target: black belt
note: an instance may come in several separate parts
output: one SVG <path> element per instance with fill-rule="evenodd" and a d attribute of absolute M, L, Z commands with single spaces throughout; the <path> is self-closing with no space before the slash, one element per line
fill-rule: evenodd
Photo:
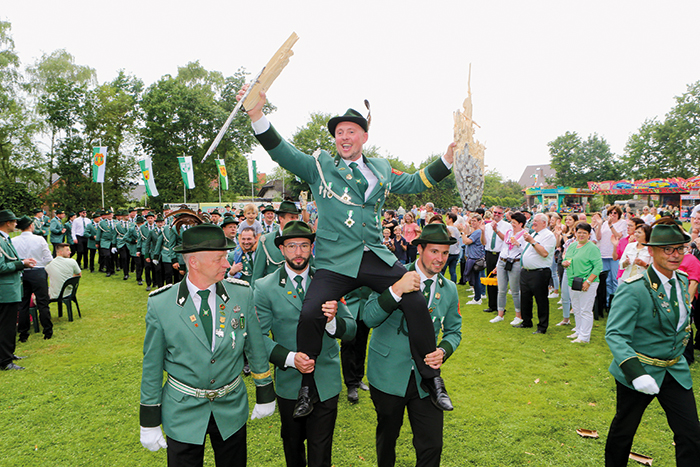
<path fill-rule="evenodd" d="M 550 269 L 551 268 L 539 268 L 533 269 L 523 268 L 524 270 L 534 272 L 538 271 L 542 271 Z"/>

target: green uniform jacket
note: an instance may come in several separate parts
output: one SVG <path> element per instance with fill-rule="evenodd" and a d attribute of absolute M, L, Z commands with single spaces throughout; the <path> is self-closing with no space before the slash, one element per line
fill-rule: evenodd
<path fill-rule="evenodd" d="M 146 257 L 151 259 L 160 261 L 163 243 L 163 238 L 162 231 L 159 227 L 155 227 L 150 231 L 149 236 L 147 243 L 147 247 L 148 253 Z"/>
<path fill-rule="evenodd" d="M 97 225 L 93 222 L 92 222 L 86 226 L 84 236 L 88 238 L 88 242 L 87 243 L 88 249 L 97 249 L 96 234 L 97 236 Z"/>
<path fill-rule="evenodd" d="M 179 245 L 180 241 L 181 241 L 174 227 L 165 225 L 160 234 L 162 240 L 161 253 L 161 257 L 163 262 L 171 263 L 178 262 L 178 254 L 172 251 L 175 246 Z"/>
<path fill-rule="evenodd" d="M 52 244 L 59 243 L 64 243 L 65 232 L 61 232 L 64 228 L 62 221 L 57 217 L 51 218 L 50 227 L 50 240 Z"/>
<path fill-rule="evenodd" d="M 388 265 L 392 265 L 398 260 L 382 243 L 381 210 L 388 193 L 417 193 L 431 187 L 451 173 L 442 161 L 438 160 L 416 174 L 408 174 L 392 169 L 389 162 L 382 158 L 363 159 L 377 177 L 378 182 L 366 200 L 351 170 L 339 156 L 334 157 L 322 150 L 317 158 L 303 153 L 284 141 L 271 125 L 269 130 L 256 136 L 274 161 L 309 183 L 314 195 L 319 213 L 315 244 L 316 267 L 352 277 L 357 277 L 363 253 L 363 248 L 367 247 Z"/>
<path fill-rule="evenodd" d="M 669 300 L 654 269 L 650 266 L 643 274 L 639 274 L 628 279 L 619 286 L 613 299 L 606 327 L 606 340 L 613 355 L 613 359 L 609 370 L 616 380 L 630 388 L 634 389 L 631 382 L 636 378 L 645 374 L 651 375 L 660 388 L 667 372 L 671 374 L 678 383 L 686 389 L 693 387 L 688 364 L 683 354 L 689 338 L 690 326 L 689 316 L 677 332 L 678 318 L 674 316 Z M 680 357 L 678 362 L 668 367 L 659 367 L 642 363 L 636 352 L 648 357 L 664 360 L 670 360 Z M 691 310 L 687 275 L 681 271 L 676 271 L 676 276 L 681 282 L 681 288 L 684 292 L 683 300 L 689 315 Z"/>
<path fill-rule="evenodd" d="M 108 220 L 101 220 L 97 226 L 97 230 L 96 241 L 99 248 L 107 249 L 111 249 L 112 247 L 116 247 L 117 239 L 116 231 L 114 229 L 110 224 Z"/>
<path fill-rule="evenodd" d="M 137 231 L 138 227 L 135 223 L 130 223 L 126 234 L 124 237 L 124 241 L 126 245 L 129 252 L 130 256 L 135 257 L 137 256 L 138 246 L 138 235 Z"/>
<path fill-rule="evenodd" d="M 50 224 L 44 218 L 40 219 L 34 216 L 33 221 L 34 229 L 33 233 L 36 235 L 42 236 L 46 239 L 48 236 L 50 228 Z"/>
<path fill-rule="evenodd" d="M 280 267 L 277 271 L 259 280 L 256 285 L 255 306 L 263 334 L 267 335 L 266 344 L 269 356 L 269 361 L 275 365 L 275 390 L 280 397 L 293 400 L 297 398 L 302 379 L 301 373 L 297 369 L 285 367 L 285 361 L 290 351 L 296 351 L 297 339 L 296 332 L 302 306 L 302 299 L 297 295 L 296 283 L 289 279 L 285 267 Z M 320 400 L 324 401 L 339 394 L 341 387 L 341 381 L 338 339 L 352 339 L 356 331 L 356 323 L 347 307 L 339 302 L 336 317 L 336 332 L 334 336 L 324 333 L 321 352 L 316 360 L 314 377 Z M 312 270 L 307 283 L 311 281 Z"/>
<path fill-rule="evenodd" d="M 401 397 L 405 396 L 412 370 L 415 372 L 416 381 L 420 384 L 421 378 L 415 367 L 410 351 L 407 326 L 397 303 L 388 289 L 382 294 L 372 293 L 366 304 L 361 317 L 368 327 L 374 328 L 371 335 L 367 360 L 367 376 L 371 385 L 386 393 Z M 438 273 L 435 292 L 428 307 L 433 321 L 436 340 L 442 328 L 442 341 L 436 346 L 445 349 L 445 360 L 451 356 L 457 348 L 461 340 L 461 329 L 462 319 L 459 310 L 459 301 L 456 285 Z M 417 384 L 421 399 L 426 397 L 427 393 Z M 415 270 L 414 262 L 407 269 Z"/>
<path fill-rule="evenodd" d="M 115 221 L 115 225 L 114 228 L 116 236 L 116 247 L 119 249 L 126 245 L 125 237 L 128 232 L 128 226 L 126 222 L 122 221 Z"/>
<path fill-rule="evenodd" d="M 253 263 L 253 268 L 251 281 L 253 286 L 255 281 L 272 273 L 278 269 L 285 261 L 280 249 L 274 243 L 275 239 L 280 235 L 279 228 L 277 230 L 266 234 L 262 235 L 258 243 Z"/>
<path fill-rule="evenodd" d="M 218 282 L 215 312 L 223 337 L 214 335 L 215 347 L 212 351 L 184 278 L 179 284 L 162 288 L 151 294 L 148 299 L 141 394 L 140 425 L 147 427 L 162 425 L 167 436 L 184 443 L 203 444 L 210 417 L 212 413 L 224 440 L 246 424 L 249 413 L 246 385 L 242 380 L 235 390 L 224 396 L 213 400 L 186 395 L 163 382 L 163 371 L 190 387 L 201 389 L 216 389 L 227 385 L 239 378 L 244 366 L 244 351 L 249 361 L 256 387 L 258 404 L 274 401 L 274 391 L 263 337 L 254 310 L 252 288 L 233 280 Z"/>
<path fill-rule="evenodd" d="M 63 227 L 67 230 L 66 231 L 64 235 L 65 241 L 64 243 L 66 243 L 70 245 L 73 245 L 72 230 L 72 222 L 70 221 L 66 221 Z"/>
<path fill-rule="evenodd" d="M 21 272 L 25 267 L 17 252 L 9 239 L 7 239 L 4 235 L 0 234 L 0 303 L 14 303 L 22 301 L 23 290 Z"/>
<path fill-rule="evenodd" d="M 145 223 L 140 226 L 142 227 L 137 227 L 137 251 L 145 258 L 147 257 L 148 247 L 148 243 L 150 235 L 150 230 L 147 223 Z"/>

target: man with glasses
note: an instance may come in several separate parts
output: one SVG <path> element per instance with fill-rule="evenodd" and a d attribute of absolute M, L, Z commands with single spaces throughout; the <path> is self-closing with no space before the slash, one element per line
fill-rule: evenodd
<path fill-rule="evenodd" d="M 627 279 L 619 288 L 612 302 L 606 330 L 606 339 L 614 358 L 609 370 L 616 380 L 617 392 L 617 411 L 610 428 L 605 450 L 606 466 L 626 466 L 635 433 L 646 408 L 656 396 L 666 414 L 669 425 L 673 432 L 676 449 L 676 466 L 695 466 L 700 458 L 700 428 L 689 367 L 683 353 L 689 337 L 690 321 L 690 300 L 687 275 L 679 269 L 691 238 L 669 218 L 668 222 L 655 225 L 647 245 L 651 251 L 654 263 L 643 273 Z"/>
<path fill-rule="evenodd" d="M 499 255 L 504 242 L 505 234 L 510 228 L 509 222 L 503 220 L 504 210 L 502 206 L 497 206 L 492 209 L 493 220 L 485 226 L 484 232 L 485 242 L 486 275 L 490 274 L 497 267 Z M 483 312 L 495 312 L 498 308 L 497 303 L 498 289 L 498 285 L 487 285 L 488 306 Z"/>

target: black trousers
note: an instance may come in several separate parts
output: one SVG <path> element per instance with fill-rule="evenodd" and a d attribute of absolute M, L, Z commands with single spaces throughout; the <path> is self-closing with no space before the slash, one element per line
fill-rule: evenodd
<path fill-rule="evenodd" d="M 322 348 L 322 339 L 327 320 L 321 309 L 322 304 L 330 300 L 337 300 L 358 287 L 366 286 L 380 293 L 395 283 L 407 272 L 400 262 L 396 261 L 393 266 L 389 266 L 369 250 L 363 254 L 363 258 L 357 277 L 353 278 L 324 269 L 317 270 L 305 296 L 297 330 L 297 349 L 315 360 Z M 403 295 L 400 305 L 408 326 L 411 351 L 416 367 L 423 378 L 428 379 L 439 376 L 440 371 L 429 367 L 424 361 L 424 356 L 436 350 L 434 330 L 426 302 L 421 292 L 413 292 Z M 303 374 L 303 385 L 313 387 L 313 373 Z"/>
<path fill-rule="evenodd" d="M 174 270 L 171 262 L 162 262 L 162 269 L 163 285 L 168 284 L 173 284 L 174 278 Z"/>
<path fill-rule="evenodd" d="M 486 286 L 486 290 L 488 299 L 488 308 L 496 311 L 498 308 L 497 300 L 498 296 L 498 286 L 490 285 Z M 485 252 L 486 265 L 486 269 L 485 274 L 488 275 L 492 271 L 496 269 L 498 263 L 499 253 L 490 252 L 489 250 Z"/>
<path fill-rule="evenodd" d="M 344 382 L 347 388 L 358 388 L 365 374 L 365 363 L 369 329 L 362 320 L 357 318 L 357 328 L 355 337 L 351 340 L 341 342 L 341 355 L 342 371 Z"/>
<path fill-rule="evenodd" d="M 130 257 L 128 249 L 125 245 L 118 249 L 119 262 L 124 276 L 127 276 L 129 272 L 129 263 Z"/>
<path fill-rule="evenodd" d="M 30 326 L 30 315 L 29 311 L 30 305 L 31 295 L 35 294 L 37 310 L 43 332 L 46 337 L 51 337 L 53 333 L 49 304 L 50 299 L 48 285 L 48 277 L 44 268 L 38 268 L 34 269 L 24 269 L 22 277 L 23 281 L 23 298 L 19 308 L 18 331 L 20 339 L 27 339 L 29 335 Z"/>
<path fill-rule="evenodd" d="M 281 435 L 285 457 L 287 467 L 307 467 L 307 449 L 308 447 L 308 467 L 331 467 L 332 442 L 337 415 L 338 395 L 323 402 L 316 402 L 312 413 L 305 417 L 295 419 L 292 415 L 296 401 L 277 397 L 281 423 Z M 307 448 L 303 445 L 305 440 L 307 444 Z"/>
<path fill-rule="evenodd" d="M 538 323 L 537 329 L 543 332 L 547 331 L 549 319 L 549 310 L 548 289 L 551 276 L 551 268 L 545 268 L 533 270 L 529 270 L 522 268 L 520 276 L 521 310 L 524 327 L 533 327 L 533 298 L 537 305 Z"/>
<path fill-rule="evenodd" d="M 18 311 L 21 302 L 13 302 L 11 303 L 0 303 L 0 367 L 3 368 L 13 362 L 13 357 L 15 352 L 16 342 L 16 331 Z"/>
<path fill-rule="evenodd" d="M 150 287 L 155 281 L 154 280 L 154 264 L 150 261 L 146 261 L 144 257 L 142 255 L 141 257 L 144 265 L 145 277 L 146 284 Z"/>
<path fill-rule="evenodd" d="M 142 256 L 132 256 L 131 259 L 134 266 L 137 281 L 142 281 L 144 265 L 143 266 L 144 261 Z"/>
<path fill-rule="evenodd" d="M 77 236 L 78 242 L 76 246 L 76 260 L 81 269 L 88 269 L 88 250 L 87 243 L 88 239 L 84 236 Z"/>
<path fill-rule="evenodd" d="M 152 259 L 150 263 L 152 267 L 152 278 L 154 287 L 159 288 L 163 286 L 163 263 L 159 260 L 157 265 L 154 264 Z"/>
<path fill-rule="evenodd" d="M 95 268 L 94 267 L 94 261 L 97 250 L 93 248 L 94 249 L 88 249 L 89 261 L 89 268 L 90 272 L 94 272 Z M 99 263 L 97 267 L 101 269 L 101 259 L 98 259 Z"/>
<path fill-rule="evenodd" d="M 628 458 L 633 442 L 634 436 L 646 409 L 653 399 L 657 398 L 667 417 L 668 423 L 674 434 L 674 441 L 676 445 L 676 465 L 680 467 L 696 467 L 700 461 L 700 425 L 694 395 L 692 389 L 685 389 L 667 372 L 658 395 L 648 395 L 629 388 L 617 381 L 617 410 L 611 425 L 605 447 L 605 467 L 624 467 L 628 465 Z"/>
<path fill-rule="evenodd" d="M 370 392 L 377 416 L 376 440 L 377 460 L 378 467 L 394 467 L 396 460 L 396 445 L 404 418 L 404 411 L 408 409 L 408 415 L 413 434 L 413 445 L 416 452 L 416 467 L 439 467 L 443 443 L 443 413 L 432 404 L 429 397 L 421 399 L 418 392 L 414 375 L 410 380 L 404 397 L 387 394 L 370 385 Z"/>
<path fill-rule="evenodd" d="M 105 272 L 113 275 L 115 271 L 114 266 L 113 257 L 110 248 L 100 248 L 99 250 L 100 254 L 100 258 L 102 262 L 101 267 L 104 268 Z"/>
<path fill-rule="evenodd" d="M 245 467 L 247 462 L 246 433 L 246 425 L 227 439 L 223 439 L 216 424 L 213 414 L 211 414 L 207 430 L 215 457 L 215 466 L 220 467 Z M 202 467 L 204 458 L 205 446 L 180 442 L 167 437 L 167 467 Z"/>

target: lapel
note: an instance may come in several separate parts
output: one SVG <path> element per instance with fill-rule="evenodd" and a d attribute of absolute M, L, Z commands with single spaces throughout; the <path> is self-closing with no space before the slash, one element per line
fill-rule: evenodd
<path fill-rule="evenodd" d="M 180 318 L 207 350 L 207 351 L 211 352 L 211 344 L 207 342 L 206 335 L 201 323 L 198 311 L 196 309 L 192 300 L 189 296 L 189 289 L 184 278 L 180 282 L 177 296 L 176 303 L 180 308 L 179 312 Z"/>
<path fill-rule="evenodd" d="M 285 298 L 295 309 L 300 311 L 302 307 L 302 300 L 298 297 L 296 289 L 296 283 L 289 278 L 285 267 L 283 265 L 279 270 L 279 278 L 278 286 L 281 287 L 282 293 L 285 297 Z M 308 283 L 307 286 L 308 289 Z"/>
<path fill-rule="evenodd" d="M 652 267 L 647 267 L 646 275 L 655 307 L 654 315 L 657 311 L 660 316 L 661 323 L 666 323 L 675 330 L 678 324 L 670 302 L 670 298 L 666 293 L 661 280 Z"/>
<path fill-rule="evenodd" d="M 428 306 L 431 317 L 434 321 L 438 315 L 434 315 L 435 310 L 437 310 L 441 302 L 442 296 L 441 291 L 444 285 L 444 278 L 441 274 L 437 274 L 435 281 L 436 283 L 435 292 Z M 407 270 L 410 271 L 416 271 L 416 267 L 415 262 L 408 265 Z"/>
<path fill-rule="evenodd" d="M 226 338 L 227 316 L 228 303 L 230 298 L 222 282 L 216 283 L 216 309 L 212 311 L 215 314 L 216 318 L 213 330 L 213 334 L 215 343 L 214 352 L 217 352 L 223 344 Z M 218 329 L 220 336 L 216 335 Z"/>
<path fill-rule="evenodd" d="M 383 190 L 390 188 L 386 183 L 384 175 L 378 171 L 372 162 L 367 158 L 363 155 L 363 159 L 366 164 L 377 178 L 377 182 L 367 199 L 371 199 Z"/>

